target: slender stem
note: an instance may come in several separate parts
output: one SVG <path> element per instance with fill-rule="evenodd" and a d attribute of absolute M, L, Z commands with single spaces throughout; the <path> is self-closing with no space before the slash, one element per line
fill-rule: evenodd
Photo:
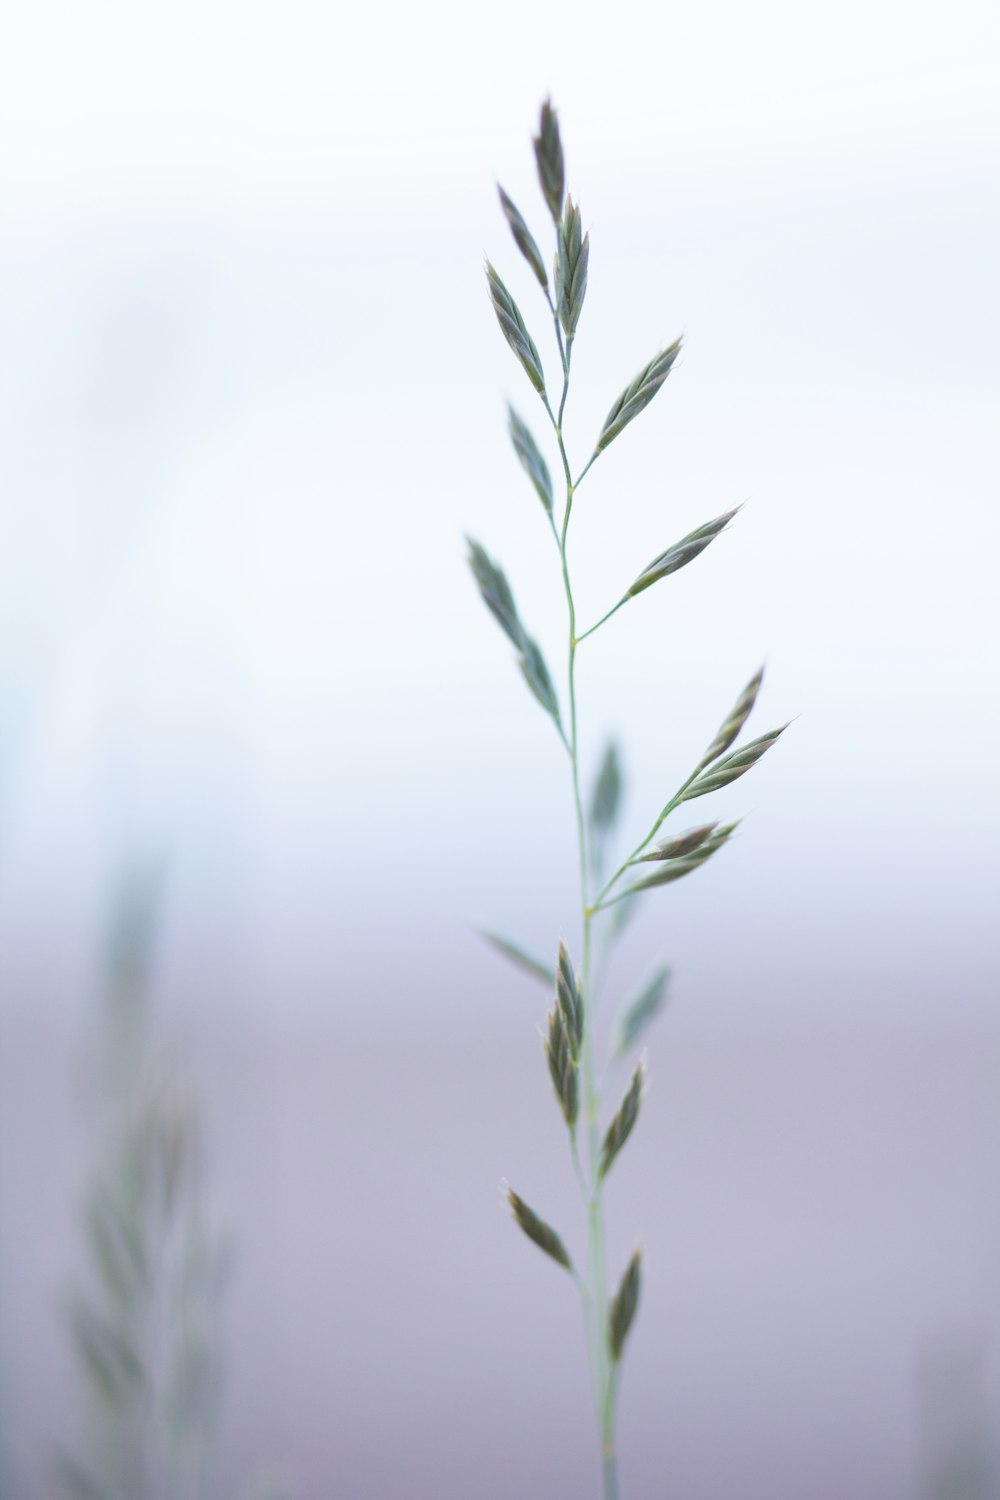
<path fill-rule="evenodd" d="M 631 596 L 626 594 L 603 616 L 592 626 L 582 633 L 578 638 L 578 644 L 594 633 L 598 629 L 629 601 Z"/>
<path fill-rule="evenodd" d="M 580 787 L 579 743 L 575 673 L 577 645 L 576 612 L 567 556 L 567 540 L 575 487 L 562 433 L 562 422 L 568 391 L 572 339 L 565 349 L 563 388 L 557 417 L 545 395 L 544 404 L 554 428 L 566 482 L 566 499 L 560 542 L 563 581 L 568 613 L 568 651 L 569 747 L 577 835 L 583 947 L 580 988 L 584 1019 L 580 1056 L 589 1171 L 589 1191 L 578 1170 L 588 1218 L 588 1275 L 590 1299 L 584 1308 L 590 1360 L 601 1439 L 604 1500 L 619 1500 L 614 1432 L 615 1422 L 614 1379 L 607 1343 L 608 1296 L 600 1164 L 599 1112 L 600 1094 L 595 1068 L 592 1037 L 593 1005 L 591 988 L 592 910 L 589 903 L 587 830 Z"/>
<path fill-rule="evenodd" d="M 645 837 L 628 856 L 604 886 L 590 910 L 592 914 L 603 907 L 606 897 L 620 878 L 637 857 L 644 851 L 666 819 L 679 805 L 684 793 L 695 779 L 699 773 L 697 768 L 686 780 L 666 805 Z"/>
<path fill-rule="evenodd" d="M 565 400 L 565 392 L 567 387 L 569 363 L 566 350 L 563 343 L 562 330 L 557 311 L 547 286 L 545 292 L 545 297 L 552 316 L 564 379 L 564 393 L 563 400 Z"/>
<path fill-rule="evenodd" d="M 599 455 L 599 450 L 595 450 L 591 457 L 579 475 L 575 483 L 575 487 L 578 487 L 589 470 Z"/>

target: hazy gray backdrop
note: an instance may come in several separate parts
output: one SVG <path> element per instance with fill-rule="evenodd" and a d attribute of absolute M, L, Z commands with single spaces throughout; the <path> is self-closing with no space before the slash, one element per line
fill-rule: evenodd
<path fill-rule="evenodd" d="M 561 669 L 564 623 L 550 540 L 505 436 L 505 397 L 536 422 L 537 399 L 500 337 L 485 294 L 484 253 L 500 267 L 554 370 L 540 299 L 498 212 L 495 177 L 545 233 L 529 144 L 540 101 L 551 90 L 593 248 L 566 431 L 580 463 L 613 397 L 655 351 L 683 331 L 686 350 L 656 403 L 596 465 L 577 498 L 572 553 L 584 621 L 602 614 L 649 557 L 719 511 L 747 502 L 732 530 L 696 564 L 631 604 L 580 655 L 582 739 L 591 766 L 610 729 L 624 735 L 631 844 L 687 772 L 745 680 L 767 660 L 756 730 L 796 719 L 769 759 L 717 802 L 748 821 L 724 858 L 645 909 L 611 978 L 622 995 L 663 955 L 677 967 L 673 1009 L 653 1042 L 647 1115 L 609 1199 L 616 1259 L 642 1234 L 649 1282 L 623 1388 L 623 1466 L 629 1500 L 901 1500 L 921 1493 L 929 1444 L 1000 1443 L 1000 1019 L 996 956 L 997 712 L 998 64 L 995 7 L 968 0 L 937 13 L 896 4 L 559 8 L 392 7 L 340 14 L 319 5 L 94 4 L 36 4 L 7 21 L 0 84 L 0 1492 L 18 1500 L 44 1495 L 47 1450 L 72 1427 L 74 1395 L 59 1303 L 79 1256 L 75 1223 L 84 1155 L 78 1060 L 93 1008 L 109 901 L 125 864 L 150 855 L 167 861 L 155 1004 L 165 1033 L 184 1037 L 206 1105 L 216 1201 L 239 1238 L 218 1495 L 263 1464 L 283 1468 L 300 1497 L 593 1495 L 596 1469 L 577 1315 L 569 1292 L 507 1225 L 494 1186 L 503 1174 L 572 1226 L 568 1169 L 536 1039 L 546 996 L 500 966 L 471 933 L 484 920 L 545 951 L 574 927 L 573 829 L 563 754 L 467 578 L 461 533 L 471 531 L 506 565 L 525 619 Z"/>

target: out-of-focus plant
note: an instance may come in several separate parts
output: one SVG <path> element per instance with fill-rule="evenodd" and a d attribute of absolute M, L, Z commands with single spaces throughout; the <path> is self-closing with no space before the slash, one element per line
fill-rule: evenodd
<path fill-rule="evenodd" d="M 556 114 L 546 102 L 534 146 L 540 187 L 552 222 L 555 246 L 552 271 L 519 209 L 501 187 L 499 200 L 510 231 L 545 300 L 553 324 L 559 371 L 556 387 L 548 384 L 540 352 L 513 297 L 491 262 L 485 269 L 494 313 L 550 424 L 558 455 L 558 484 L 527 422 L 511 407 L 508 428 L 515 453 L 532 486 L 556 550 L 568 618 L 566 696 L 562 702 L 539 646 L 522 621 L 505 573 L 478 542 L 470 541 L 470 564 L 482 598 L 511 643 L 526 683 L 550 720 L 568 758 L 577 833 L 581 926 L 575 955 L 561 942 L 553 966 L 503 936 L 484 934 L 509 960 L 549 986 L 552 994 L 545 1044 L 550 1078 L 566 1128 L 587 1222 L 587 1252 L 581 1268 L 558 1233 L 514 1191 L 507 1192 L 513 1215 L 526 1236 L 571 1276 L 581 1295 L 601 1443 L 604 1496 L 610 1500 L 618 1495 L 616 1424 L 622 1355 L 639 1303 L 642 1260 L 637 1247 L 612 1290 L 606 1269 L 603 1194 L 605 1180 L 633 1131 L 642 1109 L 646 1064 L 634 1054 L 665 1001 L 668 972 L 661 968 L 621 1014 L 604 1058 L 599 1060 L 595 1024 L 594 949 L 611 950 L 642 893 L 671 884 L 700 868 L 728 843 L 737 824 L 715 820 L 657 839 L 663 826 L 684 804 L 719 791 L 744 775 L 775 744 L 785 725 L 735 747 L 761 688 L 762 670 L 752 676 L 690 774 L 657 813 L 645 835 L 609 874 L 621 811 L 622 779 L 619 751 L 611 742 L 600 759 L 589 804 L 580 789 L 583 775 L 576 667 L 581 644 L 646 590 L 694 561 L 731 524 L 736 508 L 694 527 L 651 559 L 593 625 L 578 627 L 567 542 L 577 493 L 591 467 L 662 389 L 681 351 L 679 338 L 649 360 L 613 402 L 584 465 L 574 473 L 563 431 L 574 346 L 587 290 L 590 245 L 579 206 L 566 192 L 564 156 Z M 631 1075 L 615 1107 L 606 1114 L 604 1088 L 626 1062 Z"/>
<path fill-rule="evenodd" d="M 112 926 L 88 1098 L 93 1160 L 83 1206 L 84 1269 L 69 1306 L 69 1322 L 80 1380 L 82 1423 L 78 1445 L 58 1457 L 58 1471 L 64 1491 L 76 1500 L 195 1500 L 205 1493 L 216 1425 L 221 1375 L 220 1308 L 229 1259 L 227 1242 L 210 1224 L 203 1193 L 202 1132 L 193 1094 L 180 1067 L 157 1042 L 150 1019 L 149 992 L 159 887 L 159 874 L 147 869 L 133 872 L 125 883 Z"/>

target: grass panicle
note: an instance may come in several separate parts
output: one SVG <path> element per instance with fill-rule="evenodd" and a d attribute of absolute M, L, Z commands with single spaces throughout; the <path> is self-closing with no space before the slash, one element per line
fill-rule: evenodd
<path fill-rule="evenodd" d="M 729 526 L 740 507 L 730 509 L 685 535 L 651 560 L 608 612 L 584 629 L 579 624 L 568 545 L 578 489 L 598 457 L 655 398 L 679 359 L 680 338 L 662 350 L 628 384 L 610 408 L 588 460 L 577 470 L 567 450 L 564 425 L 574 348 L 588 286 L 590 245 L 576 196 L 568 194 L 562 141 L 555 110 L 545 101 L 533 143 L 540 187 L 553 226 L 553 274 L 546 275 L 544 254 L 520 211 L 501 187 L 502 215 L 543 294 L 557 353 L 562 390 L 546 387 L 541 357 L 513 298 L 493 265 L 487 262 L 490 296 L 501 330 L 539 395 L 551 431 L 549 456 L 522 417 L 508 407 L 508 431 L 515 453 L 544 509 L 557 549 L 566 625 L 565 674 L 558 693 L 537 645 L 523 628 L 506 575 L 478 543 L 470 541 L 470 565 L 484 601 L 514 646 L 529 687 L 555 722 L 569 761 L 579 886 L 579 942 L 560 943 L 554 969 L 514 940 L 488 931 L 482 935 L 510 963 L 554 994 L 542 1035 L 549 1075 L 568 1132 L 571 1162 L 581 1194 L 581 1229 L 586 1245 L 579 1274 L 561 1237 L 513 1192 L 507 1194 L 513 1215 L 527 1237 L 570 1273 L 581 1299 L 598 1423 L 604 1500 L 619 1500 L 616 1428 L 620 1361 L 640 1300 L 641 1254 L 637 1249 L 613 1292 L 607 1276 L 603 1189 L 606 1176 L 632 1134 L 643 1106 L 647 1065 L 633 1053 L 665 1007 L 671 970 L 660 964 L 621 1012 L 611 1035 L 603 1039 L 595 1019 L 598 990 L 616 970 L 611 963 L 624 932 L 653 889 L 671 885 L 708 863 L 731 839 L 739 822 L 716 820 L 661 837 L 661 828 L 683 803 L 735 782 L 775 743 L 783 728 L 734 749 L 761 690 L 762 670 L 751 679 L 695 768 L 662 808 L 639 843 L 628 852 L 618 851 L 625 798 L 621 754 L 616 739 L 606 741 L 585 800 L 580 790 L 590 770 L 584 763 L 577 667 L 584 643 L 631 599 L 692 562 Z M 617 1073 L 631 1056 L 635 1065 L 613 1114 L 606 1095 Z M 685 621 L 686 637 L 699 630 L 694 618 Z"/>

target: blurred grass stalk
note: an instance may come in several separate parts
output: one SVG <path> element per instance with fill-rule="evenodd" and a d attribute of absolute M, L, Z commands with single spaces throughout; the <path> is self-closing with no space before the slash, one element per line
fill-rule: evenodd
<path fill-rule="evenodd" d="M 75 1448 L 58 1454 L 57 1471 L 63 1492 L 75 1500 L 194 1500 L 211 1493 L 207 1486 L 218 1413 L 221 1378 L 220 1308 L 230 1259 L 228 1241 L 211 1226 L 203 1194 L 203 1134 L 194 1095 L 181 1065 L 155 1036 L 150 1001 L 156 926 L 161 903 L 162 871 L 151 866 L 133 868 L 124 879 L 113 917 L 85 1098 L 92 1159 L 82 1210 L 83 1265 L 69 1303 L 68 1320 L 79 1379 L 80 1433 Z"/>

